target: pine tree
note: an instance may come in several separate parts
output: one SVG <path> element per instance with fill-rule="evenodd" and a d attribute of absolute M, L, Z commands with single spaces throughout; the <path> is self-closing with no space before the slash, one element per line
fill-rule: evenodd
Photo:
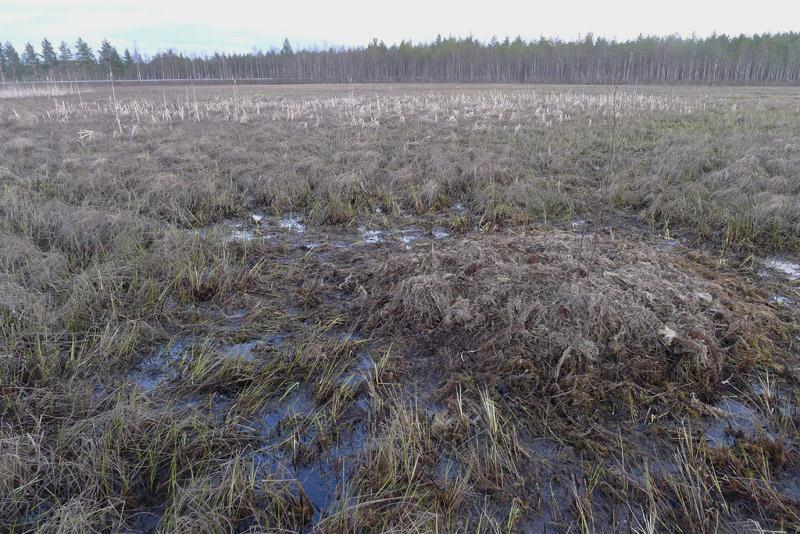
<path fill-rule="evenodd" d="M 75 60 L 82 64 L 87 66 L 96 63 L 94 53 L 87 43 L 80 38 L 78 38 L 75 44 Z"/>
<path fill-rule="evenodd" d="M 113 47 L 107 39 L 104 39 L 101 43 L 100 48 L 98 52 L 98 63 L 101 64 L 106 65 L 110 63 L 112 52 Z"/>
<path fill-rule="evenodd" d="M 9 69 L 11 73 L 11 77 L 18 80 L 18 76 L 21 75 L 21 60 L 16 50 L 10 42 L 6 42 L 4 46 L 4 55 Z"/>
<path fill-rule="evenodd" d="M 96 62 L 94 53 L 87 43 L 80 38 L 78 38 L 75 44 L 75 51 L 74 56 L 75 60 L 83 72 L 83 76 L 91 79 L 94 75 Z"/>
<path fill-rule="evenodd" d="M 40 69 L 41 63 L 39 56 L 32 44 L 29 41 L 24 48 L 22 56 L 22 63 L 29 71 L 34 78 L 38 78 L 38 73 Z"/>
<path fill-rule="evenodd" d="M 122 70 L 123 64 L 120 56 L 115 47 L 114 48 L 106 38 L 101 42 L 101 47 L 98 56 L 99 63 L 105 67 L 108 71 L 108 72 L 114 76 L 119 76 Z"/>
<path fill-rule="evenodd" d="M 126 48 L 123 53 L 122 58 L 122 79 L 132 79 L 135 75 L 135 71 L 134 58 L 129 49 Z"/>
<path fill-rule="evenodd" d="M 53 46 L 49 40 L 46 37 L 41 43 L 41 56 L 43 64 L 50 68 L 55 67 L 58 63 L 58 58 L 55 51 Z"/>
<path fill-rule="evenodd" d="M 62 64 L 66 64 L 70 63 L 73 59 L 73 55 L 71 50 L 69 46 L 65 41 L 61 41 L 61 43 L 59 46 L 59 60 Z"/>
<path fill-rule="evenodd" d="M 289 41 L 287 37 L 283 43 L 283 45 L 280 54 L 286 56 L 291 55 L 293 54 L 293 50 Z"/>
<path fill-rule="evenodd" d="M 22 57 L 22 62 L 26 65 L 35 69 L 37 67 L 41 64 L 39 56 L 33 46 L 29 41 L 25 46 Z"/>

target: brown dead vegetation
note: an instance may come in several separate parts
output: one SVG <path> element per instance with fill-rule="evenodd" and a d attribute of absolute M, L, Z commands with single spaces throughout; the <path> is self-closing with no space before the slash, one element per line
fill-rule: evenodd
<path fill-rule="evenodd" d="M 495 386 L 499 380 L 522 396 L 538 391 L 566 397 L 588 408 L 615 399 L 617 412 L 634 393 L 638 402 L 677 388 L 686 399 L 693 395 L 707 403 L 716 400 L 724 377 L 759 366 L 777 366 L 784 356 L 782 348 L 788 342 L 790 327 L 737 277 L 698 253 L 678 257 L 645 244 L 628 241 L 603 242 L 598 246 L 574 234 L 558 232 L 511 235 L 465 235 L 427 251 L 394 253 L 384 263 L 370 262 L 358 266 L 346 280 L 358 297 L 361 329 L 383 337 L 412 339 L 415 347 L 434 359 L 475 361 L 485 381 Z"/>
<path fill-rule="evenodd" d="M 378 97 L 316 89 L 302 94 L 208 95 L 195 119 L 179 91 L 167 90 L 167 104 L 148 93 L 90 105 L 57 103 L 66 115 L 46 115 L 53 101 L 3 102 L 0 135 L 0 532 L 505 531 L 796 531 L 799 527 L 798 284 L 762 258 L 769 250 L 796 251 L 794 109 L 782 92 L 692 90 L 679 97 L 634 92 L 623 99 L 610 217 L 596 222 L 607 161 L 609 100 L 599 87 L 576 93 L 559 88 L 534 97 L 523 89 L 421 91 Z"/>

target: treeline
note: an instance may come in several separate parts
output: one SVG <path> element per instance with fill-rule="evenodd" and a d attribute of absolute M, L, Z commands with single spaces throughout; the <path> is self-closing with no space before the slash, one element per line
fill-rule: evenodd
<path fill-rule="evenodd" d="M 121 52 L 105 39 L 96 52 L 82 38 L 72 45 L 62 42 L 57 48 L 46 38 L 37 48 L 28 42 L 19 53 L 9 41 L 0 47 L 0 81 L 70 80 L 191 80 L 270 79 L 284 81 L 334 83 L 361 82 L 451 82 L 679 84 L 800 84 L 800 32 L 735 37 L 716 35 L 704 38 L 646 37 L 619 42 L 588 35 L 580 41 L 506 39 L 483 42 L 473 38 L 436 38 L 433 42 L 415 44 L 408 41 L 389 46 L 377 39 L 363 47 L 294 50 L 287 39 L 280 49 L 247 53 L 220 53 L 198 56 L 169 50 L 147 57 L 126 49 Z"/>
<path fill-rule="evenodd" d="M 133 54 L 126 48 L 122 54 L 107 40 L 103 41 L 97 53 L 84 40 L 79 38 L 72 47 L 63 40 L 56 49 L 50 40 L 44 38 L 38 50 L 30 43 L 25 43 L 21 53 L 8 41 L 0 45 L 0 81 L 8 82 L 19 81 L 47 81 L 105 80 L 109 77 L 139 79 L 139 69 L 148 63 L 137 53 Z"/>

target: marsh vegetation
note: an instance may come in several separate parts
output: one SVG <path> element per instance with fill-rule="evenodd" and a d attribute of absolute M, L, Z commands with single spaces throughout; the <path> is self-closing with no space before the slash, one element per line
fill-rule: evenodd
<path fill-rule="evenodd" d="M 800 527 L 800 413 L 798 407 L 800 268 L 800 94 L 794 89 L 544 87 L 396 86 L 158 87 L 0 95 L 0 530 L 9 532 L 514 531 L 638 532 L 795 531 Z"/>

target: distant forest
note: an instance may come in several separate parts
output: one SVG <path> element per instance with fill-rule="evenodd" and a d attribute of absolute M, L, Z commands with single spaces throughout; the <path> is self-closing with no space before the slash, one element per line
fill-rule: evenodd
<path fill-rule="evenodd" d="M 212 55 L 195 55 L 169 50 L 146 57 L 127 49 L 120 51 L 106 40 L 95 50 L 82 38 L 71 44 L 63 42 L 57 47 L 46 38 L 37 47 L 27 42 L 19 51 L 8 41 L 0 47 L 0 81 L 159 80 L 207 80 L 256 79 L 290 82 L 346 83 L 353 82 L 457 82 L 651 84 L 796 84 L 800 82 L 800 32 L 735 37 L 718 35 L 703 38 L 665 37 L 644 37 L 620 42 L 587 36 L 579 41 L 505 39 L 482 42 L 473 38 L 438 38 L 428 43 L 403 42 L 389 46 L 376 39 L 366 46 L 294 50 L 287 39 L 281 49 L 243 53 L 216 53 Z"/>

